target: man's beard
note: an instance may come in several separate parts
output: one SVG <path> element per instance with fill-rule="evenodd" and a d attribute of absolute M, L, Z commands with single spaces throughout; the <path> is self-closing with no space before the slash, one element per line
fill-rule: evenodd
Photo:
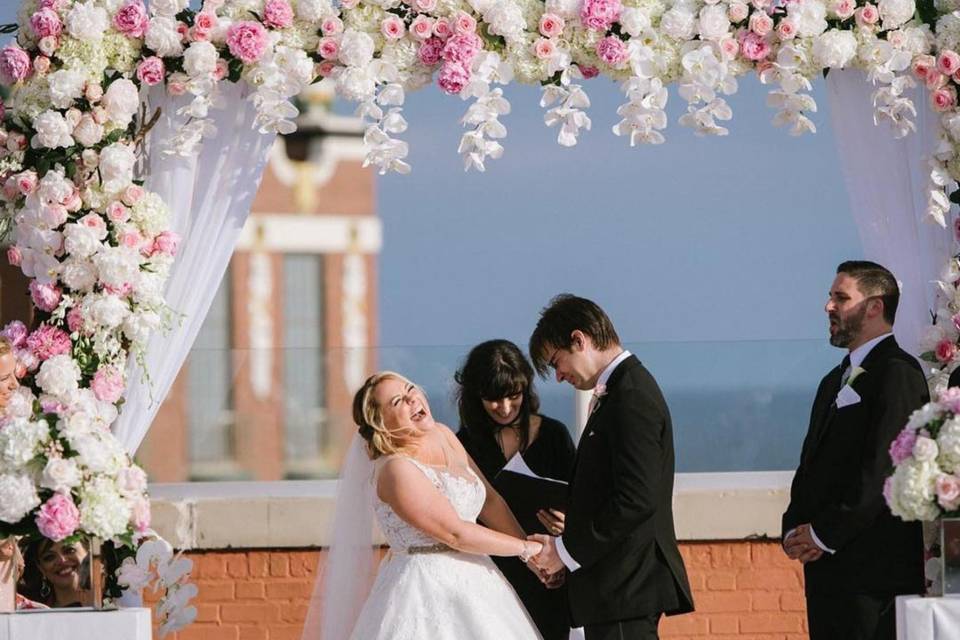
<path fill-rule="evenodd" d="M 865 306 L 845 319 L 835 316 L 831 319 L 836 319 L 837 323 L 837 327 L 836 332 L 830 335 L 829 341 L 832 346 L 844 348 L 849 346 L 859 334 L 861 332 L 866 310 Z"/>

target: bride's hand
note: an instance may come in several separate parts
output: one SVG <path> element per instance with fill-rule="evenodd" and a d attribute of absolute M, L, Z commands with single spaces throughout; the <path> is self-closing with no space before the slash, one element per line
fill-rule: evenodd
<path fill-rule="evenodd" d="M 565 526 L 565 516 L 564 512 L 555 509 L 545 510 L 542 509 L 537 512 L 537 518 L 546 529 L 549 534 L 553 536 L 558 536 L 563 533 Z"/>

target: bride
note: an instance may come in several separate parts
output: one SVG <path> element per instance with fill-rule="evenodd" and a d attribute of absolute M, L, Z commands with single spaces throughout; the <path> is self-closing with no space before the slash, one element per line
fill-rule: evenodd
<path fill-rule="evenodd" d="M 354 397 L 353 416 L 360 430 L 348 454 L 338 494 L 333 543 L 316 588 L 303 636 L 304 640 L 379 640 L 524 640 L 541 638 L 526 611 L 489 556 L 516 556 L 527 562 L 541 551 L 541 544 L 528 540 L 502 498 L 488 484 L 451 431 L 433 420 L 425 395 L 415 384 L 397 373 L 383 372 L 370 376 Z M 379 567 L 374 584 L 369 588 L 373 558 L 371 532 L 373 512 L 390 548 Z"/>

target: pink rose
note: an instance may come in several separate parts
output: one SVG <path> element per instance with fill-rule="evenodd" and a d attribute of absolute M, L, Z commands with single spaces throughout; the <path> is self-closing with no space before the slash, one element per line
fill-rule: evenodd
<path fill-rule="evenodd" d="M 69 354 L 72 348 L 72 344 L 69 335 L 62 330 L 51 325 L 42 324 L 26 338 L 26 346 L 39 360 L 44 361 L 56 355 Z"/>
<path fill-rule="evenodd" d="M 956 89 L 951 85 L 949 86 L 943 86 L 933 91 L 930 98 L 933 109 L 938 112 L 944 112 L 949 110 L 956 106 L 957 98 Z M 938 359 L 940 348 L 938 344 Z"/>
<path fill-rule="evenodd" d="M 942 87 L 946 84 L 949 78 L 933 68 L 929 73 L 926 80 L 926 85 L 929 90 L 933 91 Z"/>
<path fill-rule="evenodd" d="M 782 40 L 786 40 L 793 39 L 796 35 L 796 26 L 790 19 L 783 19 L 777 25 L 776 30 L 778 37 Z"/>
<path fill-rule="evenodd" d="M 60 303 L 62 296 L 60 289 L 55 286 L 47 284 L 42 284 L 35 280 L 31 280 L 29 287 L 31 297 L 36 307 L 45 312 L 51 312 L 57 308 Z"/>
<path fill-rule="evenodd" d="M 226 60 L 219 58 L 216 63 L 216 67 L 214 73 L 214 79 L 219 81 L 227 77 L 229 70 L 229 66 Z"/>
<path fill-rule="evenodd" d="M 459 34 L 475 33 L 477 25 L 475 18 L 465 12 L 461 11 L 457 14 L 454 23 L 454 31 Z"/>
<path fill-rule="evenodd" d="M 437 82 L 442 91 L 448 94 L 453 95 L 459 94 L 470 80 L 471 74 L 469 70 L 461 64 L 456 62 L 446 62 L 440 70 Z"/>
<path fill-rule="evenodd" d="M 22 262 L 22 254 L 19 248 L 15 245 L 10 245 L 7 250 L 7 259 L 10 266 L 19 267 Z"/>
<path fill-rule="evenodd" d="M 439 38 L 444 40 L 450 37 L 453 33 L 452 27 L 446 18 L 438 18 L 434 24 L 434 35 Z"/>
<path fill-rule="evenodd" d="M 95 213 L 90 213 L 78 219 L 78 223 L 96 232 L 98 237 L 105 237 L 107 233 L 106 223 L 101 216 Z"/>
<path fill-rule="evenodd" d="M 68 197 L 64 200 L 63 205 L 68 212 L 78 212 L 82 207 L 82 199 L 77 189 L 74 189 Z"/>
<path fill-rule="evenodd" d="M 563 18 L 553 13 L 544 13 L 541 17 L 539 24 L 539 31 L 544 36 L 550 38 L 558 36 L 562 33 L 565 26 L 565 22 Z"/>
<path fill-rule="evenodd" d="M 738 23 L 746 19 L 749 13 L 749 7 L 745 4 L 741 2 L 733 2 L 728 7 L 728 18 L 733 23 Z"/>
<path fill-rule="evenodd" d="M 216 28 L 219 22 L 216 14 L 208 10 L 204 10 L 197 14 L 194 19 L 194 30 L 208 34 Z"/>
<path fill-rule="evenodd" d="M 141 497 L 133 500 L 130 506 L 131 510 L 131 523 L 138 532 L 143 532 L 150 528 L 151 518 L 150 501 Z"/>
<path fill-rule="evenodd" d="M 599 76 L 599 70 L 597 67 L 578 63 L 579 69 L 584 79 L 590 79 Z"/>
<path fill-rule="evenodd" d="M 860 26 L 870 26 L 876 24 L 880 18 L 878 9 L 873 4 L 865 4 L 865 5 L 856 9 L 854 13 L 856 23 Z"/>
<path fill-rule="evenodd" d="M 178 252 L 179 246 L 181 239 L 180 235 L 175 232 L 169 231 L 163 231 L 154 238 L 153 249 L 153 253 L 158 253 L 169 256 L 176 256 Z"/>
<path fill-rule="evenodd" d="M 954 475 L 946 474 L 939 474 L 936 480 L 935 488 L 938 504 L 947 511 L 953 511 L 960 507 L 960 479 Z"/>
<path fill-rule="evenodd" d="M 131 38 L 142 38 L 146 32 L 149 23 L 149 19 L 146 8 L 141 0 L 128 0 L 115 15 L 113 21 L 114 26 L 118 31 Z"/>
<path fill-rule="evenodd" d="M 142 235 L 137 230 L 130 229 L 120 233 L 118 240 L 120 245 L 132 249 L 139 249 L 144 242 Z"/>
<path fill-rule="evenodd" d="M 911 65 L 912 72 L 917 78 L 925 82 L 931 73 L 937 66 L 936 59 L 931 55 L 919 55 L 914 58 Z"/>
<path fill-rule="evenodd" d="M 889 448 L 889 454 L 894 465 L 898 465 L 912 456 L 913 448 L 917 438 L 917 434 L 915 430 L 911 429 L 903 429 L 893 441 Z"/>
<path fill-rule="evenodd" d="M 556 53 L 556 48 L 552 40 L 544 38 L 540 38 L 534 43 L 533 48 L 534 54 L 538 59 L 547 60 L 553 57 Z"/>
<path fill-rule="evenodd" d="M 84 318 L 82 310 L 79 306 L 71 308 L 66 317 L 68 328 L 71 332 L 71 333 L 82 332 L 84 327 Z"/>
<path fill-rule="evenodd" d="M 428 66 L 432 66 L 438 63 L 440 59 L 440 55 L 443 49 L 443 41 L 436 37 L 432 37 L 421 43 L 418 52 L 418 57 L 422 64 Z"/>
<path fill-rule="evenodd" d="M 359 0 L 341 0 L 340 5 L 341 9 L 351 9 L 355 7 L 359 4 Z"/>
<path fill-rule="evenodd" d="M 187 83 L 189 80 L 184 74 L 174 73 L 170 77 L 167 83 L 167 90 L 170 95 L 177 96 L 181 96 L 185 94 L 187 90 Z"/>
<path fill-rule="evenodd" d="M 31 69 L 31 60 L 29 54 L 17 45 L 13 44 L 9 44 L 0 50 L 0 82 L 8 84 L 17 83 L 25 79 L 30 75 Z"/>
<path fill-rule="evenodd" d="M 80 524 L 80 512 L 69 495 L 56 493 L 41 506 L 36 517 L 35 521 L 41 535 L 52 541 L 57 542 L 66 538 L 74 533 Z"/>
<path fill-rule="evenodd" d="M 136 73 L 139 80 L 146 86 L 154 86 L 163 82 L 165 75 L 165 65 L 162 59 L 156 56 L 152 56 L 144 59 L 139 63 Z"/>
<path fill-rule="evenodd" d="M 960 218 L 956 218 L 954 222 L 954 230 L 956 241 L 960 243 Z M 957 329 L 960 331 L 960 328 Z"/>
<path fill-rule="evenodd" d="M 26 137 L 24 134 L 17 132 L 11 132 L 8 137 L 7 144 L 7 149 L 11 151 L 21 151 L 26 149 L 28 142 Z"/>
<path fill-rule="evenodd" d="M 91 388 L 97 398 L 101 401 L 113 404 L 117 402 L 121 397 L 125 389 L 125 385 L 122 372 L 118 368 L 111 366 L 106 366 L 98 369 L 95 374 L 91 383 Z"/>
<path fill-rule="evenodd" d="M 37 174 L 31 170 L 27 170 L 13 176 L 16 182 L 17 188 L 21 194 L 25 196 L 33 193 L 37 186 Z"/>
<path fill-rule="evenodd" d="M 720 43 L 720 48 L 724 56 L 728 60 L 733 60 L 740 50 L 740 44 L 733 38 L 725 38 Z"/>
<path fill-rule="evenodd" d="M 743 35 L 740 45 L 740 49 L 743 55 L 748 59 L 754 61 L 759 61 L 767 58 L 771 51 L 769 43 L 762 37 L 755 32 L 751 31 Z"/>
<path fill-rule="evenodd" d="M 380 29 L 383 36 L 389 40 L 400 40 L 405 34 L 405 26 L 403 20 L 397 16 L 392 14 L 382 20 Z"/>
<path fill-rule="evenodd" d="M 957 353 L 957 347 L 955 343 L 948 339 L 942 339 L 937 345 L 935 349 L 935 356 L 940 363 L 949 363 L 954 359 Z"/>
<path fill-rule="evenodd" d="M 418 12 L 425 13 L 429 13 L 435 10 L 437 6 L 437 0 L 414 0 L 412 5 L 416 8 Z"/>
<path fill-rule="evenodd" d="M 854 15 L 856 7 L 854 0 L 839 0 L 834 7 L 834 12 L 840 19 L 844 20 L 848 19 Z"/>
<path fill-rule="evenodd" d="M 336 60 L 339 54 L 339 39 L 335 37 L 331 37 L 325 36 L 320 39 L 318 46 L 318 53 L 326 60 Z"/>
<path fill-rule="evenodd" d="M 337 67 L 336 63 L 331 61 L 325 61 L 320 63 L 315 66 L 315 71 L 316 75 L 326 78 L 332 76 Z"/>
<path fill-rule="evenodd" d="M 116 224 L 124 223 L 129 219 L 130 215 L 129 209 L 120 202 L 114 201 L 109 204 L 106 211 L 107 218 L 112 222 Z"/>
<path fill-rule="evenodd" d="M 605 63 L 614 68 L 618 68 L 626 62 L 629 56 L 625 43 L 616 36 L 611 35 L 604 38 L 599 41 L 596 46 L 596 55 Z"/>
<path fill-rule="evenodd" d="M 434 23 L 433 19 L 423 15 L 418 15 L 413 21 L 410 26 L 409 31 L 413 38 L 422 42 L 431 37 L 433 30 Z"/>
<path fill-rule="evenodd" d="M 342 20 L 334 16 L 330 16 L 325 18 L 324 18 L 321 24 L 321 30 L 324 35 L 329 36 L 338 35 L 343 32 L 344 26 Z"/>
<path fill-rule="evenodd" d="M 231 54 L 246 64 L 251 64 L 257 61 L 266 50 L 268 42 L 266 30 L 259 22 L 249 21 L 241 21 L 231 25 L 227 31 L 226 41 Z"/>
<path fill-rule="evenodd" d="M 63 26 L 59 16 L 55 11 L 49 8 L 41 8 L 32 15 L 30 19 L 30 24 L 31 28 L 38 39 L 51 36 L 56 37 L 62 33 Z"/>
<path fill-rule="evenodd" d="M 91 103 L 96 103 L 103 97 L 104 93 L 102 86 L 99 84 L 90 82 L 85 86 L 84 93 L 84 97 Z"/>
<path fill-rule="evenodd" d="M 268 26 L 277 29 L 284 29 L 289 27 L 293 24 L 294 16 L 293 10 L 287 0 L 267 0 L 264 6 L 263 17 L 264 23 Z"/>
<path fill-rule="evenodd" d="M 29 333 L 24 323 L 18 320 L 14 320 L 9 323 L 0 331 L 0 335 L 8 341 L 14 349 L 26 347 L 26 339 Z"/>
<path fill-rule="evenodd" d="M 143 187 L 136 184 L 132 184 L 125 189 L 121 199 L 128 206 L 134 206 L 140 202 L 145 196 L 145 191 Z"/>
<path fill-rule="evenodd" d="M 770 32 L 773 28 L 773 21 L 766 13 L 754 12 L 751 16 L 748 24 L 750 31 L 759 36 L 764 36 Z"/>
<path fill-rule="evenodd" d="M 949 50 L 942 50 L 937 58 L 936 63 L 937 70 L 946 75 L 950 76 L 957 72 L 960 67 L 960 55 L 953 51 Z"/>
<path fill-rule="evenodd" d="M 189 26 L 184 22 L 181 21 L 177 23 L 176 30 L 182 41 L 187 38 L 189 34 Z"/>
<path fill-rule="evenodd" d="M 609 29 L 611 25 L 619 19 L 622 9 L 621 0 L 584 0 L 580 13 L 581 22 L 585 28 L 604 32 Z"/>

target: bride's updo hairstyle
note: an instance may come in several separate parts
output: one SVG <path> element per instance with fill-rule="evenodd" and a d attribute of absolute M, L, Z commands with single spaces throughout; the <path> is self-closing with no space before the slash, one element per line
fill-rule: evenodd
<path fill-rule="evenodd" d="M 398 442 L 396 436 L 389 431 L 384 424 L 381 408 L 377 403 L 374 394 L 376 387 L 386 379 L 395 379 L 407 384 L 415 384 L 403 375 L 390 371 L 382 371 L 370 376 L 356 393 L 353 400 L 353 420 L 358 426 L 359 435 L 366 441 L 368 452 L 371 459 L 406 452 L 408 448 Z"/>

